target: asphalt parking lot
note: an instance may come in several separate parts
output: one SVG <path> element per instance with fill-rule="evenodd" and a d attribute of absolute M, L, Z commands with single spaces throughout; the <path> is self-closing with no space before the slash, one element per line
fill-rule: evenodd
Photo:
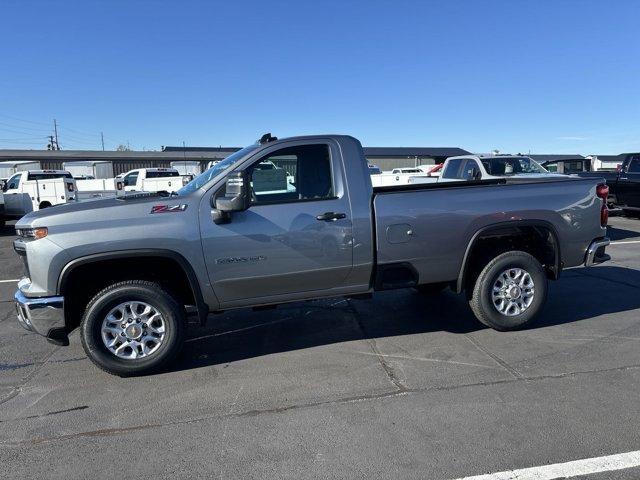
<path fill-rule="evenodd" d="M 337 299 L 295 304 L 263 312 L 241 311 L 212 316 L 206 329 L 193 331 L 177 364 L 168 372 L 142 378 L 119 379 L 99 371 L 87 359 L 74 332 L 70 347 L 57 347 L 18 327 L 11 298 L 22 267 L 11 248 L 12 226 L 5 227 L 0 237 L 0 473 L 3 478 L 100 478 L 104 477 L 215 478 L 398 478 L 449 479 L 640 450 L 640 219 L 611 218 L 612 262 L 588 269 L 567 270 L 550 288 L 550 298 L 538 323 L 526 331 L 501 333 L 479 326 L 461 297 L 449 292 L 427 299 L 412 291 L 381 292 L 371 301 Z M 640 478 L 640 467 L 583 478 Z"/>

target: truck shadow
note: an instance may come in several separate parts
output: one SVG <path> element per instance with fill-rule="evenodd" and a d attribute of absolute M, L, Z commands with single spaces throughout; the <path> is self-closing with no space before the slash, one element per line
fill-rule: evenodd
<path fill-rule="evenodd" d="M 616 228 L 609 226 L 608 231 L 607 229 L 607 234 L 612 241 L 615 241 L 627 239 L 632 239 L 640 237 L 640 232 L 638 232 L 631 230 Z"/>
<path fill-rule="evenodd" d="M 15 221 L 7 221 L 5 225 L 0 227 L 0 237 L 14 236 L 16 235 L 15 230 Z"/>
<path fill-rule="evenodd" d="M 181 356 L 171 370 L 183 370 L 215 365 L 222 365 L 245 359 L 345 342 L 446 331 L 456 334 L 464 334 L 486 328 L 477 321 L 468 308 L 464 295 L 457 295 L 448 291 L 429 298 L 411 290 L 379 292 L 372 300 L 354 300 L 334 299 L 286 305 L 274 310 L 253 311 L 245 310 L 210 316 L 207 328 L 192 331 Z M 612 266 L 601 266 L 584 272 L 567 271 L 559 281 L 551 284 L 548 302 L 537 321 L 528 330 L 573 323 L 600 316 L 640 309 L 640 271 Z M 601 291 L 608 291 L 605 302 Z M 495 331 L 495 335 L 505 335 Z"/>

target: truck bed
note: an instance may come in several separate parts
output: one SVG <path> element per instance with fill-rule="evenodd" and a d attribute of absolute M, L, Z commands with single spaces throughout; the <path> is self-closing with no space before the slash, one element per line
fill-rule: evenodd
<path fill-rule="evenodd" d="M 601 179 L 583 179 L 569 176 L 567 179 L 505 179 L 468 182 L 447 182 L 374 188 L 373 204 L 375 217 L 376 259 L 379 268 L 402 264 L 414 270 L 418 284 L 453 281 L 458 278 L 466 252 L 474 237 L 488 227 L 503 225 L 525 225 L 533 221 L 550 227 L 562 241 L 560 247 L 562 264 L 566 267 L 581 265 L 590 240 L 603 235 L 600 225 L 600 203 L 594 191 Z"/>

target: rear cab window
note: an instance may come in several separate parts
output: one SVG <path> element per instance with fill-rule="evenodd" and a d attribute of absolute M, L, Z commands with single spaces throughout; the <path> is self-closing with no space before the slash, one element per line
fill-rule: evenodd
<path fill-rule="evenodd" d="M 640 173 L 640 155 L 634 155 L 630 157 L 629 164 L 627 170 L 628 173 Z"/>
<path fill-rule="evenodd" d="M 175 171 L 167 170 L 169 171 L 147 171 L 146 178 L 158 178 L 171 177 L 175 177 L 180 176 L 179 172 Z"/>
<path fill-rule="evenodd" d="M 473 177 L 473 169 L 477 167 L 476 161 L 473 159 L 457 158 L 449 160 L 447 165 L 442 173 L 441 177 L 444 179 L 468 179 Z"/>
<path fill-rule="evenodd" d="M 28 180 L 42 180 L 60 178 L 66 178 L 73 179 L 72 175 L 67 172 L 43 172 L 31 173 L 31 171 L 28 175 Z"/>

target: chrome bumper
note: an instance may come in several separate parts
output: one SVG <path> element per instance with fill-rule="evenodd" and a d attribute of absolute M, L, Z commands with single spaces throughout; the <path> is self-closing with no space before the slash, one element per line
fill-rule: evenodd
<path fill-rule="evenodd" d="M 610 239 L 606 237 L 594 240 L 589 246 L 586 253 L 584 265 L 588 267 L 597 264 L 602 263 L 610 259 L 610 256 L 605 253 L 605 249 L 610 243 Z"/>
<path fill-rule="evenodd" d="M 29 280 L 25 278 L 18 285 L 19 289 L 14 296 L 17 318 L 20 325 L 27 330 L 37 333 L 51 339 L 57 337 L 57 332 L 63 331 L 65 326 L 64 311 L 64 297 L 60 296 L 33 298 L 26 297 L 22 292 L 20 288 L 28 284 Z"/>

